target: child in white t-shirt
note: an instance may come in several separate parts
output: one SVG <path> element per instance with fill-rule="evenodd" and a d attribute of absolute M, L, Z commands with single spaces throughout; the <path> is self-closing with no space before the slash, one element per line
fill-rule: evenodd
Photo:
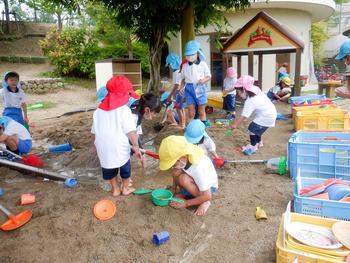
<path fill-rule="evenodd" d="M 106 85 L 108 92 L 93 115 L 93 122 L 91 131 L 99 159 L 102 170 L 103 179 L 109 180 L 112 187 L 112 192 L 113 196 L 117 196 L 121 194 L 128 195 L 135 190 L 129 186 L 131 172 L 130 159 L 130 153 L 131 149 L 141 161 L 141 155 L 138 143 L 138 136 L 136 132 L 136 127 L 135 122 L 131 121 L 133 117 L 130 109 L 127 105 L 130 96 L 138 97 L 135 93 L 129 80 L 123 76 L 117 76 L 109 80 Z M 123 182 L 119 187 L 116 177 L 119 171 Z M 129 142 L 131 142 L 131 147 Z"/>
<path fill-rule="evenodd" d="M 160 166 L 160 170 L 167 170 L 172 168 L 173 185 L 172 190 L 175 195 L 179 186 L 181 195 L 177 195 L 175 196 L 184 199 L 184 203 L 179 203 L 171 202 L 170 205 L 174 208 L 179 209 L 191 206 L 199 206 L 194 214 L 201 216 L 206 213 L 211 203 L 212 193 L 216 192 L 218 188 L 218 177 L 216 171 L 212 162 L 208 156 L 206 156 L 201 148 L 195 145 L 188 143 L 183 136 L 170 136 L 162 140 L 159 150 Z"/>
<path fill-rule="evenodd" d="M 216 154 L 216 146 L 214 142 L 206 132 L 204 123 L 197 119 L 195 119 L 190 122 L 187 126 L 184 135 L 188 142 L 197 145 L 204 150 L 205 154 L 212 158 L 212 159 L 216 159 L 220 157 Z"/>
<path fill-rule="evenodd" d="M 285 76 L 280 79 L 278 84 L 270 89 L 267 94 L 267 96 L 270 100 L 274 102 L 276 101 L 287 102 L 291 95 L 291 91 L 290 84 L 291 86 L 291 81 L 289 77 L 288 77 Z"/>
<path fill-rule="evenodd" d="M 240 118 L 234 122 L 231 126 L 231 128 L 235 129 L 249 118 L 254 112 L 255 116 L 248 128 L 250 135 L 250 143 L 242 149 L 244 154 L 249 155 L 255 153 L 262 144 L 261 135 L 270 127 L 274 127 L 277 115 L 277 112 L 275 106 L 263 92 L 261 92 L 260 88 L 254 85 L 254 78 L 250 76 L 246 75 L 238 79 L 237 83 L 235 85 L 238 94 L 242 99 L 246 99 Z"/>
<path fill-rule="evenodd" d="M 228 69 L 227 67 L 226 78 L 224 79 L 223 88 L 223 93 L 224 97 L 223 102 L 223 109 L 226 110 L 226 118 L 231 119 L 231 120 L 235 118 L 236 106 L 236 92 L 234 86 L 237 80 L 237 73 L 235 68 L 233 67 L 229 67 Z"/>
<path fill-rule="evenodd" d="M 22 125 L 16 121 L 6 116 L 2 116 L 0 119 L 0 143 L 4 143 L 9 150 L 17 154 L 26 154 L 31 151 L 32 145 L 32 139 L 30 134 L 26 128 Z"/>

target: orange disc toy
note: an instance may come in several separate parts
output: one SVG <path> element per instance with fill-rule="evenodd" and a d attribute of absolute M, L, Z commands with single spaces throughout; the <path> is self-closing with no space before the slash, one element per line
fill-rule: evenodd
<path fill-rule="evenodd" d="M 94 206 L 93 210 L 93 214 L 94 214 L 96 218 L 103 221 L 111 219 L 116 213 L 117 208 L 115 204 L 111 200 L 105 199 L 98 201 Z"/>

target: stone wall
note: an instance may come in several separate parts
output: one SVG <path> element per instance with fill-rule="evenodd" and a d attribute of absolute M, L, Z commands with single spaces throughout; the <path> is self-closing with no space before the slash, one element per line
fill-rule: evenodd
<path fill-rule="evenodd" d="M 56 92 L 60 89 L 63 89 L 65 86 L 63 80 L 59 78 L 47 78 L 43 79 L 33 79 L 22 81 L 20 82 L 21 86 L 26 93 L 39 94 L 49 93 Z"/>

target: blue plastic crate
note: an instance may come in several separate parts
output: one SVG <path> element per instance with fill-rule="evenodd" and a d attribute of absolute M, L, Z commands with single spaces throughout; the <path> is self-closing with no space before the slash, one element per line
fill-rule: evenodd
<path fill-rule="evenodd" d="M 308 197 L 302 197 L 298 195 L 297 187 L 297 183 L 295 181 L 294 188 L 294 211 L 298 213 L 323 217 L 334 218 L 336 219 L 350 221 L 350 202 L 344 202 L 329 200 L 315 199 Z M 311 187 L 324 182 L 327 179 L 313 178 L 303 178 L 302 176 L 301 180 L 301 188 Z"/>
<path fill-rule="evenodd" d="M 305 101 L 312 100 L 319 100 L 326 99 L 326 96 L 323 94 L 313 94 L 313 95 L 295 96 L 290 98 L 291 112 L 292 114 L 292 110 L 294 103 L 304 103 Z"/>
<path fill-rule="evenodd" d="M 300 131 L 293 134 L 290 138 L 288 144 L 288 165 L 291 177 L 295 179 L 299 170 L 302 177 L 323 178 L 334 178 L 336 174 L 338 178 L 350 181 L 350 133 L 332 132 L 310 132 Z"/>

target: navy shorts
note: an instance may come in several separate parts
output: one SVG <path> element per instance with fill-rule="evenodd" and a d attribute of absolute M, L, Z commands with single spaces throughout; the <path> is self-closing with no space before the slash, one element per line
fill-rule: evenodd
<path fill-rule="evenodd" d="M 113 168 L 109 169 L 105 168 L 102 167 L 102 175 L 104 180 L 110 180 L 117 176 L 120 168 L 120 175 L 122 179 L 127 179 L 129 178 L 131 174 L 131 171 L 130 158 L 124 165 L 119 168 Z"/>
<path fill-rule="evenodd" d="M 248 128 L 248 131 L 253 134 L 255 135 L 262 136 L 262 134 L 269 128 L 267 127 L 266 127 L 259 125 L 254 122 L 251 122 Z"/>
<path fill-rule="evenodd" d="M 194 196 L 192 196 L 192 194 L 188 192 L 185 188 L 180 188 L 181 192 L 181 193 L 185 198 L 190 199 L 194 198 Z M 213 187 L 210 188 L 211 192 L 212 193 L 213 193 L 217 192 L 217 188 Z"/>
<path fill-rule="evenodd" d="M 225 96 L 223 100 L 223 108 L 224 110 L 232 112 L 236 110 L 236 100 L 235 95 L 231 94 L 229 94 Z"/>

